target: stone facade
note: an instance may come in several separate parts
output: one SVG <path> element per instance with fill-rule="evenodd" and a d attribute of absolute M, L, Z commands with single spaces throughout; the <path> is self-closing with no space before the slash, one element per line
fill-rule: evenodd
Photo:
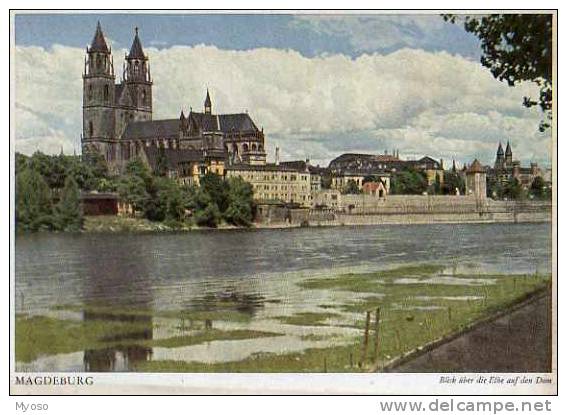
<path fill-rule="evenodd" d="M 137 27 L 132 45 L 123 65 L 121 81 L 117 84 L 111 50 L 108 46 L 101 28 L 98 23 L 91 45 L 87 48 L 83 76 L 83 132 L 81 138 L 83 155 L 93 151 L 102 154 L 113 172 L 119 172 L 131 158 L 152 159 L 146 154 L 150 147 L 167 149 L 168 164 L 171 174 L 182 172 L 190 164 L 199 171 L 218 171 L 218 165 L 246 163 L 260 165 L 265 164 L 264 130 L 258 128 L 247 113 L 225 114 L 214 114 L 211 95 L 207 89 L 203 112 L 190 111 L 186 116 L 182 110 L 179 118 L 159 120 L 153 120 L 152 88 L 153 82 L 150 72 L 149 57 L 144 54 Z M 195 152 L 201 152 L 200 160 L 194 160 Z M 182 154 L 190 155 L 190 160 L 182 160 Z"/>
<path fill-rule="evenodd" d="M 277 164 L 254 165 L 244 164 L 234 164 L 226 167 L 226 177 L 240 177 L 251 184 L 253 188 L 255 200 L 262 202 L 269 201 L 277 201 L 307 207 L 311 206 L 312 199 L 311 192 L 311 174 L 307 171 L 302 170 Z"/>

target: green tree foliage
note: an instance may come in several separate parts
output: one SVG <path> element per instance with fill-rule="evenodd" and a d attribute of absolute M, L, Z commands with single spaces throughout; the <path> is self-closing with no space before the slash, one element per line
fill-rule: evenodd
<path fill-rule="evenodd" d="M 465 183 L 461 175 L 460 176 L 457 172 L 447 171 L 444 174 L 444 179 L 443 184 L 441 187 L 441 193 L 447 195 L 456 195 L 458 188 L 460 196 L 465 194 Z"/>
<path fill-rule="evenodd" d="M 221 217 L 221 213 L 217 205 L 209 193 L 201 187 L 193 190 L 189 205 L 193 212 L 193 217 L 194 221 L 198 226 L 215 227 L 220 223 Z"/>
<path fill-rule="evenodd" d="M 513 86 L 524 81 L 531 81 L 536 83 L 540 89 L 539 98 L 525 97 L 523 104 L 527 107 L 538 105 L 548 118 L 540 123 L 540 131 L 544 130 L 550 126 L 552 103 L 552 46 L 552 14 L 496 14 L 481 16 L 468 16 L 442 15 L 445 20 L 454 23 L 460 19 L 464 20 L 464 26 L 465 30 L 476 35 L 480 40 L 483 53 L 481 57 L 481 64 L 489 69 L 493 76 L 498 80 L 507 82 L 509 86 Z"/>
<path fill-rule="evenodd" d="M 546 184 L 543 178 L 539 176 L 534 178 L 530 187 L 530 195 L 537 199 L 541 199 L 543 200 L 547 199 L 551 199 L 552 193 L 550 188 Z"/>
<path fill-rule="evenodd" d="M 145 165 L 140 160 L 136 159 L 131 161 L 126 165 L 125 174 L 121 176 L 117 184 L 117 189 L 120 196 L 124 201 L 132 205 L 134 211 L 145 213 L 148 208 L 148 205 L 151 198 L 148 188 L 152 185 L 151 181 L 153 180 L 151 174 Z"/>
<path fill-rule="evenodd" d="M 354 180 L 350 179 L 342 190 L 343 195 L 344 194 L 358 194 L 362 193 L 357 184 Z"/>
<path fill-rule="evenodd" d="M 206 173 L 200 180 L 200 185 L 204 192 L 205 192 L 210 196 L 212 200 L 217 206 L 220 212 L 225 212 L 228 207 L 228 194 L 229 190 L 228 186 L 228 182 L 224 180 L 221 176 L 211 173 Z"/>
<path fill-rule="evenodd" d="M 162 176 L 160 177 L 166 176 L 167 172 L 167 159 L 165 153 L 165 149 L 163 146 L 159 146 L 156 161 L 156 165 L 155 170 L 154 172 L 156 176 Z"/>
<path fill-rule="evenodd" d="M 502 190 L 502 197 L 511 200 L 516 200 L 521 199 L 525 197 L 525 193 L 523 188 L 519 180 L 515 178 L 510 179 L 505 185 Z"/>
<path fill-rule="evenodd" d="M 229 223 L 239 226 L 248 226 L 251 224 L 253 217 L 253 191 L 252 186 L 241 178 L 231 178 L 227 181 L 228 187 L 228 205 L 226 210 L 223 214 L 225 220 Z"/>
<path fill-rule="evenodd" d="M 427 180 L 425 173 L 416 171 L 411 169 L 399 171 L 391 178 L 391 194 L 421 194 L 427 190 L 428 186 Z"/>
<path fill-rule="evenodd" d="M 51 192 L 43 176 L 37 171 L 28 167 L 19 171 L 16 177 L 16 207 L 16 223 L 17 229 L 34 231 L 52 228 L 52 205 Z"/>
<path fill-rule="evenodd" d="M 73 176 L 69 175 L 65 180 L 64 186 L 60 193 L 60 198 L 54 209 L 54 228 L 58 230 L 67 231 L 77 231 L 81 229 L 83 221 L 80 198 L 80 190 Z"/>

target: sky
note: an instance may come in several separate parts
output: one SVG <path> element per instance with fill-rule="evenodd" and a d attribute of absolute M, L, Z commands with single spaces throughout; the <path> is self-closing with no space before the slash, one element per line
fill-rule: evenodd
<path fill-rule="evenodd" d="M 276 145 L 280 148 L 282 159 L 310 159 L 312 163 L 324 165 L 342 153 L 353 152 L 380 154 L 398 149 L 402 158 L 414 159 L 427 155 L 450 162 L 469 163 L 476 157 L 484 164 L 493 164 L 498 143 L 510 141 L 515 157 L 525 163 L 535 161 L 545 166 L 551 165 L 551 133 L 537 131 L 542 115 L 537 108 L 526 109 L 522 106 L 523 96 L 538 96 L 537 86 L 527 83 L 512 88 L 496 80 L 479 62 L 481 51 L 478 39 L 464 30 L 461 25 L 444 22 L 439 15 L 278 14 L 17 14 L 14 25 L 15 45 L 13 67 L 15 85 L 13 114 L 16 150 L 28 154 L 38 150 L 48 153 L 80 151 L 80 136 L 82 129 L 82 74 L 86 46 L 91 42 L 98 20 L 113 51 L 115 72 L 119 81 L 124 55 L 131 45 L 134 28 L 138 27 L 145 53 L 149 56 L 153 81 L 153 119 L 177 118 L 181 110 L 202 111 L 206 88 L 210 89 L 214 113 L 248 112 L 259 127 L 264 128 L 268 158 L 272 159 Z"/>

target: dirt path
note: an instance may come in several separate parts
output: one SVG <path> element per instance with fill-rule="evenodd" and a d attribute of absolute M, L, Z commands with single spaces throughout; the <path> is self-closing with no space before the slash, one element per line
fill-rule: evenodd
<path fill-rule="evenodd" d="M 528 302 L 523 306 L 507 314 L 492 321 L 482 324 L 468 332 L 412 359 L 391 367 L 385 371 L 392 372 L 536 372 L 549 372 L 551 364 L 549 309 L 551 305 L 551 296 L 544 294 Z"/>

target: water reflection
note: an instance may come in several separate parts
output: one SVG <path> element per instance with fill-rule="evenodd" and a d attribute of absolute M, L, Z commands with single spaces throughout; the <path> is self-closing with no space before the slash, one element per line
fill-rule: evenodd
<path fill-rule="evenodd" d="M 91 372 L 127 371 L 138 362 L 149 360 L 152 355 L 152 348 L 142 343 L 153 340 L 153 320 L 151 314 L 139 314 L 123 312 L 119 310 L 150 310 L 153 302 L 153 291 L 150 277 L 151 261 L 146 252 L 134 249 L 125 256 L 109 253 L 102 258 L 92 255 L 87 255 L 84 262 L 85 274 L 82 297 L 86 308 L 83 312 L 83 322 L 88 323 L 121 323 L 125 325 L 117 325 L 117 331 L 99 340 L 111 345 L 106 348 L 88 349 L 84 351 L 84 371 Z M 100 252 L 95 240 L 86 245 L 90 252 Z M 129 328 L 125 333 L 119 330 L 127 324 Z M 107 311 L 99 311 L 96 307 L 106 307 Z"/>
<path fill-rule="evenodd" d="M 103 349 L 88 349 L 84 351 L 84 371 L 90 372 L 126 371 L 130 370 L 130 365 L 139 362 L 151 359 L 152 351 L 151 347 L 138 344 L 136 342 L 153 340 L 153 324 L 151 316 L 137 316 L 121 314 L 115 314 L 92 312 L 84 312 L 84 322 L 100 320 L 134 324 L 132 325 L 140 330 L 117 333 L 106 337 L 100 340 L 117 345 Z"/>

